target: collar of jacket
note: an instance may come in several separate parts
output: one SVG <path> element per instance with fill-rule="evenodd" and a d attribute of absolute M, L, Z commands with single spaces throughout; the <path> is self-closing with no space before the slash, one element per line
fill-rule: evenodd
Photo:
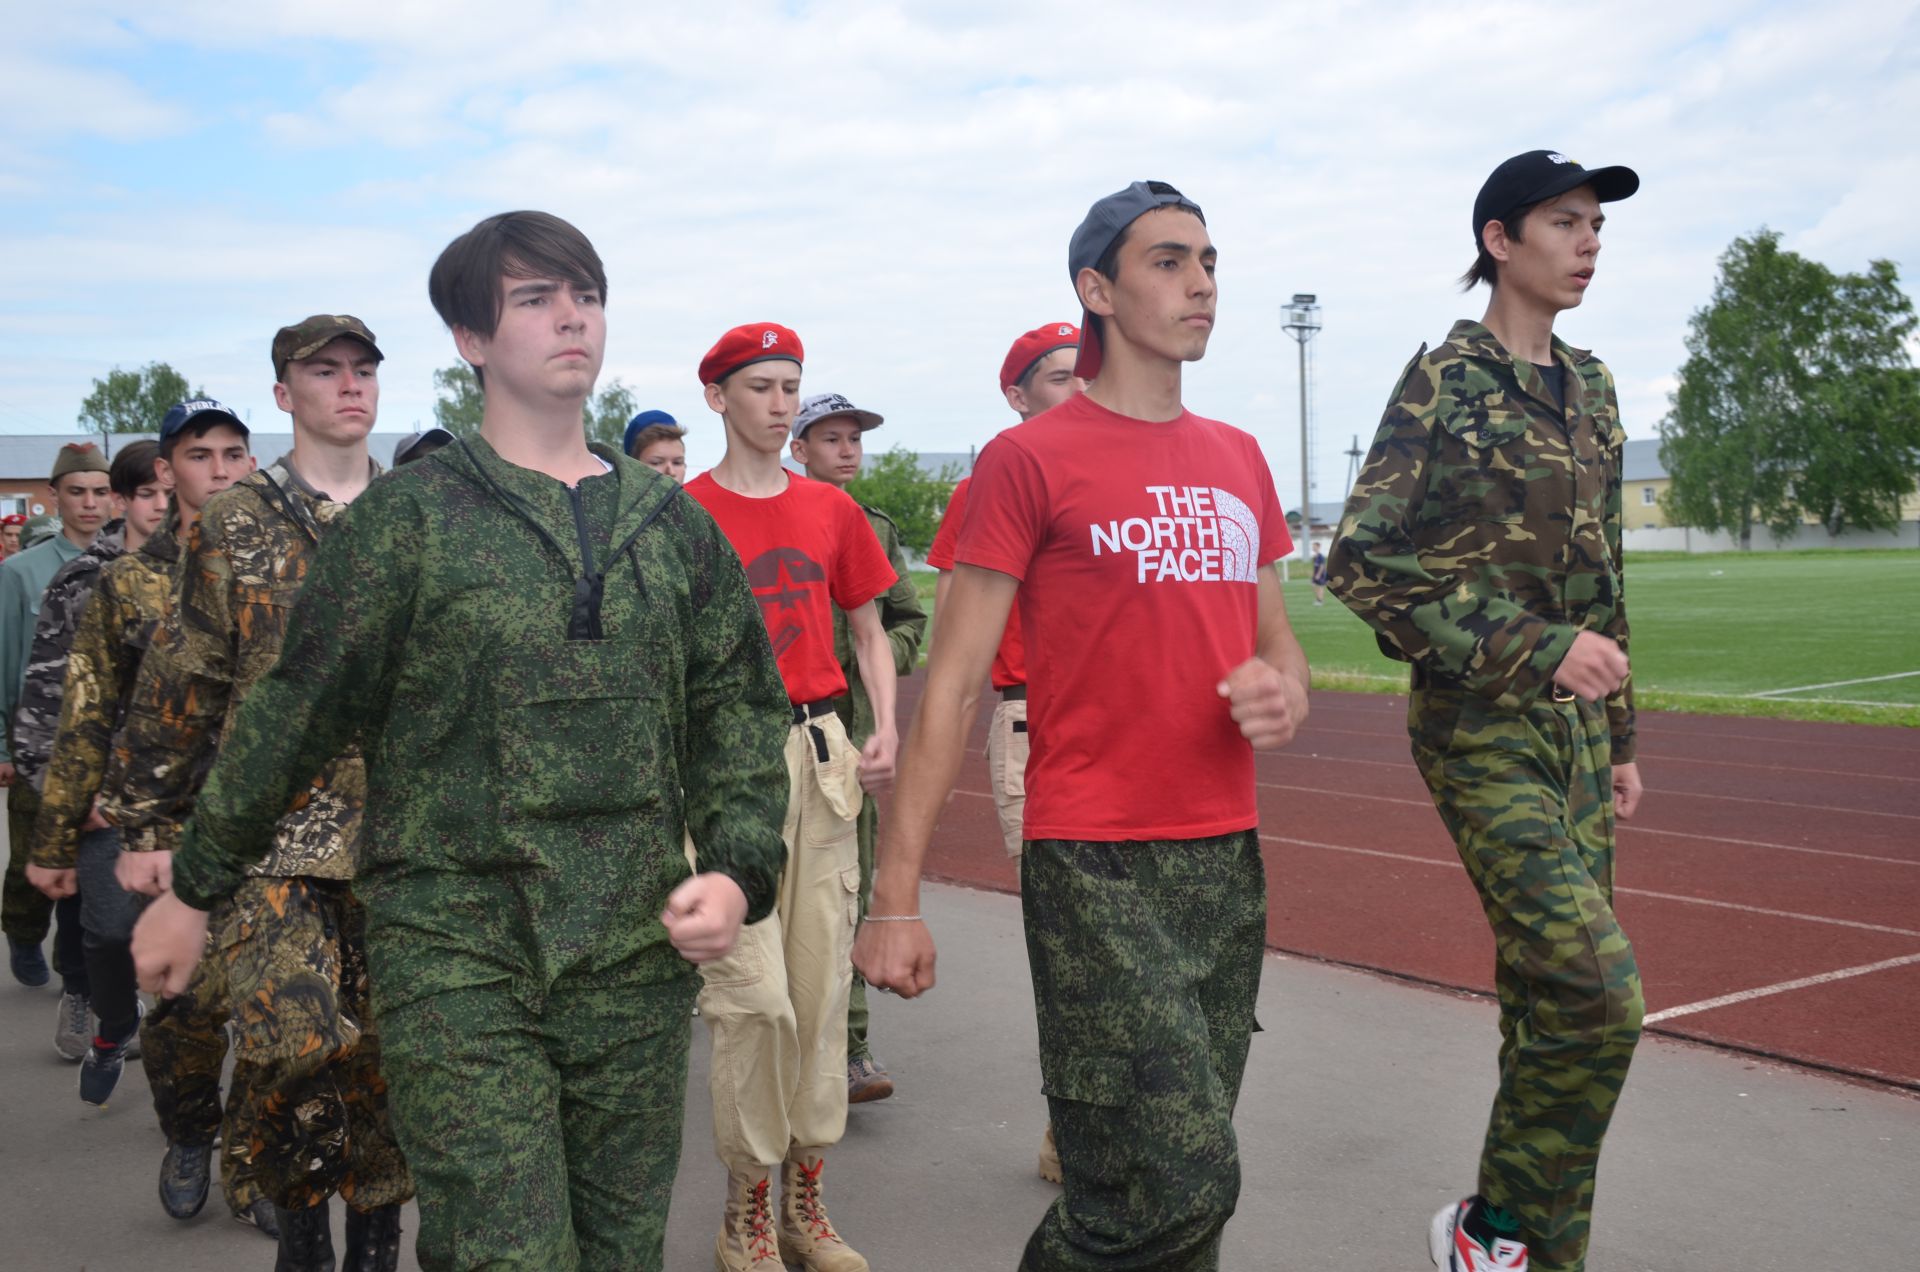
<path fill-rule="evenodd" d="M 1449 332 L 1446 344 L 1457 356 L 1502 368 L 1518 389 L 1556 413 L 1560 408 L 1539 370 L 1530 362 L 1516 360 L 1484 324 L 1471 320 L 1457 320 Z M 1571 346 L 1556 335 L 1550 338 L 1553 357 L 1568 372 L 1562 379 L 1568 408 L 1586 414 L 1594 414 L 1598 403 L 1590 400 L 1583 366 L 1592 359 L 1592 351 Z"/>
<path fill-rule="evenodd" d="M 170 509 L 163 523 L 142 545 L 137 554 L 168 565 L 176 564 L 179 559 L 179 545 L 178 541 L 179 523 L 177 508 Z"/>
<path fill-rule="evenodd" d="M 432 462 L 444 463 L 496 497 L 503 492 L 510 497 L 509 509 L 525 519 L 557 494 L 564 499 L 568 487 L 554 478 L 506 461 L 478 433 L 461 439 L 466 444 L 445 446 L 419 462 L 416 467 Z M 617 544 L 680 492 L 678 484 L 608 446 L 595 442 L 587 444 L 590 452 L 612 465 L 612 473 L 620 487 L 613 527 L 595 530 L 610 530 L 610 542 Z M 571 542 L 576 534 L 568 521 L 552 527 L 539 522 L 544 530 L 557 531 L 562 542 Z"/>

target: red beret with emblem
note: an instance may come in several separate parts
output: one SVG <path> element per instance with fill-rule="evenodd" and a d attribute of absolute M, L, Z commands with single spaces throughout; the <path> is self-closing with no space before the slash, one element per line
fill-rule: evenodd
<path fill-rule="evenodd" d="M 1081 331 L 1075 324 L 1064 322 L 1044 324 L 1022 335 L 1013 344 L 1000 370 L 1000 386 L 1003 390 L 1020 383 L 1042 358 L 1055 351 L 1064 348 L 1077 348 L 1081 341 Z"/>
<path fill-rule="evenodd" d="M 717 383 L 741 368 L 754 363 L 772 360 L 789 360 L 803 365 L 804 353 L 802 344 L 795 331 L 776 323 L 763 322 L 740 325 L 725 333 L 706 354 L 699 366 L 700 381 L 703 386 Z"/>

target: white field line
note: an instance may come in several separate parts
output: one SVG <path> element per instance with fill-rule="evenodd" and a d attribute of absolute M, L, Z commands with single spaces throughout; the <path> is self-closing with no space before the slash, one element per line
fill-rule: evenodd
<path fill-rule="evenodd" d="M 1646 1014 L 1643 1024 L 1650 1025 L 1682 1016 L 1734 1005 L 1764 997 L 1920 963 L 1920 954 L 1912 954 L 1875 963 L 1837 970 L 1741 991 L 1694 1003 L 1677 1006 Z"/>
<path fill-rule="evenodd" d="M 1903 679 L 1920 676 L 1920 670 L 1858 678 L 1764 691 L 1747 696 L 1758 698 L 1770 698 L 1802 692 Z"/>
<path fill-rule="evenodd" d="M 1920 938 L 1920 931 L 1857 921 L 1747 905 L 1739 903 L 1626 887 L 1615 887 L 1615 893 L 1725 909 L 1769 917 L 1775 917 L 1916 938 Z M 1274 835 L 1260 834 L 1260 840 L 1395 860 L 1415 864 L 1459 870 L 1463 869 L 1457 860 L 1447 860 L 1366 848 L 1332 844 Z"/>
<path fill-rule="evenodd" d="M 1617 831 L 1637 835 L 1651 834 L 1740 847 L 1752 847 L 1857 860 L 1880 864 L 1920 868 L 1920 860 L 1893 858 L 1868 854 L 1709 835 L 1635 825 L 1619 825 Z M 1348 798 L 1365 798 L 1349 794 Z"/>

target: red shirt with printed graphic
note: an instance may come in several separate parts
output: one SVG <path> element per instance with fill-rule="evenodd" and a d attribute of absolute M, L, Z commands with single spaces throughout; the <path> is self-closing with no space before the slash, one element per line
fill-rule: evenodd
<path fill-rule="evenodd" d="M 847 692 L 846 677 L 834 653 L 833 604 L 849 612 L 885 593 L 898 578 L 866 516 L 854 500 L 837 487 L 788 472 L 788 488 L 776 497 L 752 498 L 724 489 L 708 472 L 687 483 L 684 489 L 707 509 L 740 556 L 763 617 L 791 703 L 802 705 L 834 698 Z"/>
<path fill-rule="evenodd" d="M 962 478 L 956 485 L 926 557 L 927 565 L 940 570 L 952 570 L 954 563 L 954 554 L 966 506 L 966 493 L 972 478 Z M 1010 614 L 992 666 L 991 682 L 995 689 L 1026 685 L 1025 657 L 1018 607 Z"/>
<path fill-rule="evenodd" d="M 1164 424 L 1119 416 L 1081 395 L 1001 434 L 985 448 L 976 466 L 954 559 L 1021 578 L 1018 603 L 1026 638 L 1031 752 L 1026 773 L 1025 838 L 1103 841 L 1194 839 L 1256 827 L 1253 753 L 1216 689 L 1225 674 L 1255 654 L 1258 570 L 1291 551 L 1291 540 L 1268 466 L 1255 438 L 1230 426 L 1187 413 Z"/>

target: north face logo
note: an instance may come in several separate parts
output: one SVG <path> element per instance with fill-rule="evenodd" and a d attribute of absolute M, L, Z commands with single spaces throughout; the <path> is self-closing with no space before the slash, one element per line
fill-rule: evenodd
<path fill-rule="evenodd" d="M 1089 526 L 1094 557 L 1124 552 L 1136 555 L 1136 582 L 1255 582 L 1260 538 L 1259 523 L 1251 508 L 1234 493 L 1208 486 L 1147 486 L 1144 492 L 1154 500 L 1156 515 L 1125 518 Z"/>
<path fill-rule="evenodd" d="M 770 348 L 776 346 L 778 341 L 778 333 L 774 331 L 768 330 L 763 332 L 762 348 Z"/>

